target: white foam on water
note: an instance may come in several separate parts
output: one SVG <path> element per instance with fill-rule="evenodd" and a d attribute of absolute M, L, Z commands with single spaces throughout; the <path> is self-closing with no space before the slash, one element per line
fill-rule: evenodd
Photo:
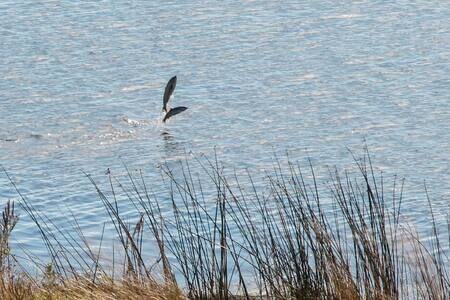
<path fill-rule="evenodd" d="M 143 121 L 132 119 L 131 119 L 127 117 L 123 117 L 122 120 L 129 125 L 135 127 L 141 126 L 143 125 Z"/>

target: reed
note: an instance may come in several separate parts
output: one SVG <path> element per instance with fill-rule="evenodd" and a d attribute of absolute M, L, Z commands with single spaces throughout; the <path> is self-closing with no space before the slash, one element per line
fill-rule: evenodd
<path fill-rule="evenodd" d="M 14 205 L 8 202 L 5 207 L 0 240 L 1 254 L 2 280 L 0 288 L 2 295 L 27 295 L 33 299 L 44 297 L 83 299 L 91 298 L 106 299 L 172 299 L 176 298 L 209 299 L 268 299 L 448 299 L 450 292 L 448 245 L 444 236 L 450 237 L 450 232 L 440 232 L 428 197 L 432 234 L 431 242 L 426 244 L 403 218 L 402 209 L 404 181 L 394 178 L 388 185 L 382 174 L 375 173 L 368 150 L 360 160 L 355 157 L 356 172 L 330 169 L 328 181 L 318 180 L 311 163 L 304 168 L 297 162 L 275 160 L 273 169 L 265 174 L 263 182 L 248 172 L 243 176 L 237 175 L 237 171 L 223 168 L 216 156 L 212 159 L 205 157 L 181 160 L 176 167 L 165 164 L 161 166 L 161 177 L 166 187 L 164 196 L 154 194 L 141 172 L 133 173 L 128 170 L 126 179 L 109 174 L 109 186 L 101 188 L 92 177 L 86 175 L 96 190 L 116 232 L 123 257 L 123 270 L 117 278 L 100 259 L 100 250 L 94 251 L 84 237 L 74 215 L 75 233 L 58 228 L 47 218 L 36 211 L 29 200 L 13 185 L 21 197 L 21 206 L 34 221 L 51 256 L 50 264 L 41 266 L 43 278 L 37 279 L 16 268 L 17 261 L 9 250 L 8 238 L 18 219 L 14 212 Z M 129 223 L 118 207 L 118 197 L 127 199 L 136 210 L 136 219 Z M 156 262 L 149 259 L 149 252 L 160 255 Z"/>

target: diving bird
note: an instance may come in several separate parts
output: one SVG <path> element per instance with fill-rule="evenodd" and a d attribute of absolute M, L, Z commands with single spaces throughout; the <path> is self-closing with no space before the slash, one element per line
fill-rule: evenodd
<path fill-rule="evenodd" d="M 166 113 L 163 119 L 163 122 L 166 122 L 169 118 L 186 110 L 188 108 L 183 106 L 171 108 L 167 105 L 171 97 L 176 86 L 177 78 L 178 77 L 174 76 L 168 82 L 166 86 L 163 98 L 163 106 L 162 110 Z"/>

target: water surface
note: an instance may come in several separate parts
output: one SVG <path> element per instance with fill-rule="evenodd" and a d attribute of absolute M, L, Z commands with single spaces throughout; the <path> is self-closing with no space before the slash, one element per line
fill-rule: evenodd
<path fill-rule="evenodd" d="M 274 152 L 280 154 L 289 149 L 291 158 L 305 162 L 309 156 L 325 177 L 327 166 L 351 167 L 353 159 L 346 148 L 359 152 L 366 140 L 378 171 L 406 178 L 404 212 L 426 235 L 431 233 L 423 185 L 426 180 L 439 227 L 445 228 L 450 194 L 450 106 L 448 96 L 450 92 L 450 6 L 442 1 L 319 1 L 272 3 L 268 1 L 185 2 L 161 1 L 46 1 L 32 2 L 2 1 L 0 24 L 0 162 L 37 209 L 45 213 L 61 228 L 68 227 L 69 209 L 76 215 L 87 236 L 98 236 L 105 218 L 101 203 L 83 172 L 91 173 L 102 185 L 106 180 L 104 173 L 108 167 L 116 174 L 125 174 L 123 164 L 144 170 L 149 182 L 156 191 L 163 189 L 156 167 L 164 161 L 175 161 L 188 152 L 212 154 L 214 147 L 223 163 L 238 168 L 248 168 L 256 173 L 272 166 Z M 174 75 L 179 76 L 173 104 L 190 107 L 187 111 L 162 124 L 162 94 L 167 80 Z M 17 242 L 31 246 L 36 253 L 44 255 L 36 229 L 30 219 L 23 213 L 13 236 Z M 0 178 L 0 202 L 18 198 L 3 174 Z"/>

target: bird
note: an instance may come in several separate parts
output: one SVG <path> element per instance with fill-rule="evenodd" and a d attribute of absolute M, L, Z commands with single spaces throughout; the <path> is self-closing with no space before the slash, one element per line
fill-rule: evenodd
<path fill-rule="evenodd" d="M 168 82 L 165 88 L 163 99 L 163 107 L 162 109 L 165 114 L 163 121 L 164 123 L 171 117 L 184 111 L 189 108 L 182 106 L 171 108 L 167 105 L 174 91 L 176 86 L 177 78 L 176 76 L 173 76 Z"/>

